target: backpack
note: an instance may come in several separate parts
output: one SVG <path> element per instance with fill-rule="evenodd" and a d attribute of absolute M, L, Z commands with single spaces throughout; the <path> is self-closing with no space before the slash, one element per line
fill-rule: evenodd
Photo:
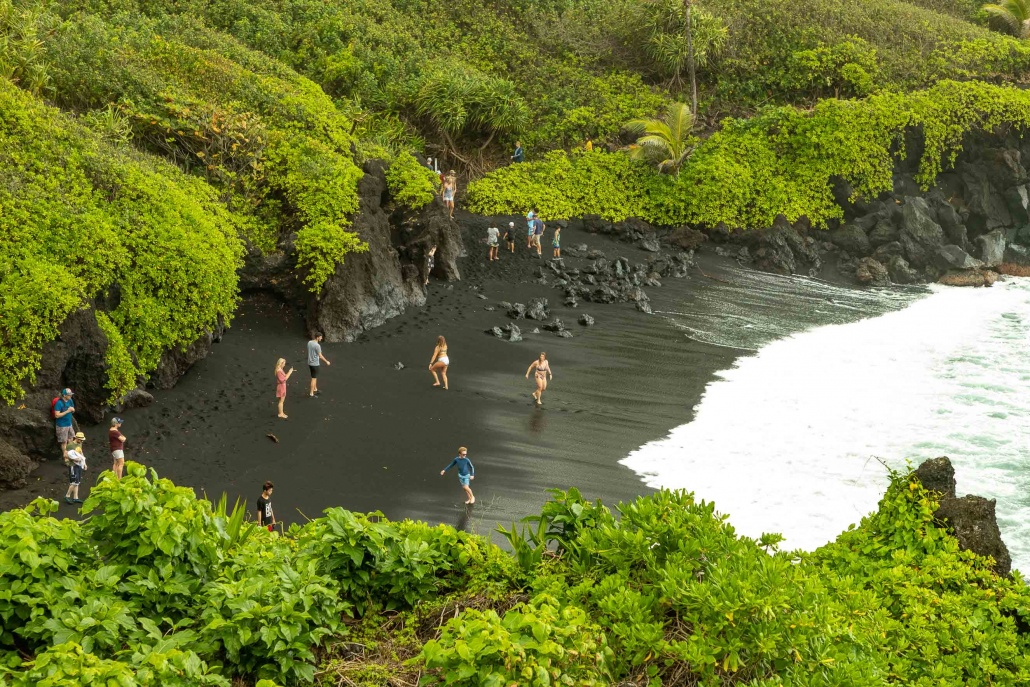
<path fill-rule="evenodd" d="M 56 403 L 60 400 L 60 396 L 56 396 L 58 397 L 53 398 L 51 404 L 51 409 L 50 413 L 52 419 L 56 419 Z"/>

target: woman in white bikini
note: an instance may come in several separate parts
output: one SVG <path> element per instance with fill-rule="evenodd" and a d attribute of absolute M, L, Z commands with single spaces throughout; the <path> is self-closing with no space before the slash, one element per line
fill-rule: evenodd
<path fill-rule="evenodd" d="M 443 336 L 439 336 L 430 362 L 429 369 L 432 374 L 435 381 L 433 387 L 439 387 L 441 384 L 438 372 L 442 375 L 443 381 L 443 389 L 447 391 L 448 387 L 447 369 L 449 365 L 448 348 L 446 340 Z"/>
<path fill-rule="evenodd" d="M 456 188 L 456 176 L 454 170 L 450 170 L 443 183 L 442 192 L 444 204 L 449 211 L 449 215 L 453 220 L 454 208 L 454 200 Z"/>
<path fill-rule="evenodd" d="M 547 387 L 548 380 L 553 378 L 549 364 L 546 358 L 546 353 L 541 352 L 539 358 L 530 365 L 525 376 L 528 379 L 531 372 L 535 371 L 535 379 L 537 390 L 531 395 L 535 400 L 537 405 L 542 405 L 542 395 Z"/>

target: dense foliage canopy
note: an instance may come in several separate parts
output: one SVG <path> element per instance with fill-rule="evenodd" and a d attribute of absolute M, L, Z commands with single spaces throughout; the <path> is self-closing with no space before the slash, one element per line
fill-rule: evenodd
<path fill-rule="evenodd" d="M 507 532 L 513 553 L 453 528 L 329 509 L 324 516 L 279 534 L 245 521 L 245 510 L 197 499 L 194 494 L 131 462 L 122 481 L 105 472 L 84 505 L 85 520 L 56 519 L 49 501 L 0 514 L 0 684 L 18 687 L 86 684 L 228 686 L 235 675 L 252 684 L 385 684 L 423 672 L 424 684 L 483 685 L 608 685 L 631 679 L 640 684 L 815 685 L 1021 685 L 1030 680 L 1030 592 L 1020 577 L 999 578 L 988 560 L 960 550 L 957 541 L 934 522 L 935 498 L 910 477 L 896 473 L 878 511 L 813 554 L 777 551 L 778 536 L 740 537 L 713 505 L 683 492 L 661 492 L 618 507 L 618 516 L 574 491 L 560 492 L 519 532 Z"/>
<path fill-rule="evenodd" d="M 779 214 L 793 221 L 805 216 L 817 226 L 843 215 L 833 196 L 834 179 L 847 180 L 856 194 L 871 197 L 891 189 L 896 160 L 906 156 L 905 133 L 916 130 L 922 138 L 922 153 L 917 180 L 929 188 L 945 165 L 953 163 L 967 133 L 993 130 L 1005 124 L 1022 131 L 1030 127 L 1030 91 L 981 83 L 944 81 L 927 90 L 903 94 L 888 92 L 857 100 L 825 99 L 808 111 L 788 106 L 771 108 L 747 120 L 724 120 L 721 129 L 704 140 L 683 164 L 677 177 L 662 175 L 620 153 L 554 151 L 540 161 L 501 168 L 470 184 L 468 196 L 469 209 L 486 214 L 515 214 L 534 208 L 550 219 L 596 214 L 614 221 L 637 216 L 657 225 L 676 226 L 688 223 L 711 227 L 724 223 L 730 227 L 755 228 L 770 226 Z"/>
<path fill-rule="evenodd" d="M 108 340 L 108 388 L 114 399 L 153 369 L 162 353 L 231 318 L 241 249 L 294 251 L 299 274 L 316 294 L 348 254 L 367 247 L 352 229 L 362 162 L 374 157 L 396 162 L 389 181 L 394 202 L 418 209 L 431 201 L 436 187 L 415 156 L 428 153 L 474 178 L 508 160 L 514 140 L 522 140 L 531 164 L 497 171 L 471 186 L 468 205 L 481 213 L 523 211 L 534 205 L 551 218 L 593 213 L 614 219 L 637 216 L 659 224 L 764 226 L 776 215 L 807 216 L 817 225 L 841 214 L 829 192 L 828 179 L 843 175 L 860 194 L 884 189 L 905 129 L 923 127 L 927 142 L 920 181 L 928 184 L 968 130 L 1026 122 L 1020 92 L 1006 88 L 1026 79 L 1030 46 L 990 28 L 974 0 L 770 0 L 702 0 L 692 4 L 693 53 L 686 53 L 685 16 L 679 0 L 361 0 L 333 3 L 299 0 L 0 0 L 0 89 L 4 102 L 0 172 L 11 179 L 0 191 L 4 291 L 0 333 L 12 354 L 0 364 L 0 397 L 12 403 L 32 379 L 41 351 L 70 312 L 105 299 L 98 321 Z M 682 171 L 673 180 L 610 152 L 634 141 L 626 122 L 652 119 L 686 98 L 683 69 L 690 55 L 698 67 L 701 106 L 697 121 L 709 134 L 698 148 L 687 130 L 670 157 Z M 568 155 L 590 136 L 598 153 Z"/>

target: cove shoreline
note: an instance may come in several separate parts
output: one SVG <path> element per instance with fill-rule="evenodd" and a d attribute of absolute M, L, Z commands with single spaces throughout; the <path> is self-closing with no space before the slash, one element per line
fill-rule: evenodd
<path fill-rule="evenodd" d="M 517 241 L 515 254 L 502 253 L 500 262 L 488 264 L 481 236 L 467 234 L 461 281 L 430 281 L 426 303 L 360 335 L 354 343 L 323 343 L 324 354 L 334 363 L 319 375 L 320 398 L 307 398 L 306 335 L 302 313 L 267 292 L 246 292 L 233 324 L 208 357 L 196 363 L 172 389 L 156 391 L 152 406 L 123 411 L 126 456 L 209 498 L 242 498 L 250 511 L 265 479 L 276 483 L 274 503 L 278 519 L 295 523 L 335 505 L 358 511 L 381 511 L 391 519 L 411 518 L 446 523 L 484 534 L 538 512 L 552 488 L 578 488 L 590 499 L 599 498 L 611 506 L 652 492 L 631 471 L 618 463 L 627 453 L 690 419 L 691 409 L 716 371 L 728 367 L 741 352 L 694 341 L 656 316 L 637 312 L 633 303 L 561 305 L 561 292 L 539 282 L 538 271 L 547 261 L 549 245 L 542 261 Z M 57 460 L 41 463 L 25 488 L 0 493 L 0 509 L 20 508 L 38 496 L 61 500 L 66 484 L 64 467 Z M 502 301 L 528 303 L 531 298 L 548 298 L 552 317 L 562 318 L 574 338 L 531 332 L 545 322 L 511 319 L 496 305 Z M 655 300 L 684 298 L 733 261 L 711 255 L 699 256 L 700 269 L 648 292 Z M 455 475 L 438 476 L 460 445 L 468 446 L 477 470 L 475 507 L 466 513 Z M 639 263 L 652 254 L 614 239 L 569 228 L 563 231 L 564 246 L 580 244 Z M 534 407 L 525 370 L 541 350 L 547 351 L 555 376 L 540 409 Z M 426 367 L 438 334 L 446 336 L 451 348 L 450 391 L 434 389 Z M 89 465 L 84 487 L 108 467 L 105 423 L 86 428 Z M 273 366 L 280 355 L 296 370 L 288 383 L 287 421 L 275 417 Z M 484 332 L 514 321 L 522 330 L 524 340 L 513 344 Z M 584 312 L 597 320 L 590 328 L 575 323 Z M 73 517 L 78 511 L 61 501 L 59 515 Z M 569 267 L 587 265 L 588 259 L 566 257 Z"/>

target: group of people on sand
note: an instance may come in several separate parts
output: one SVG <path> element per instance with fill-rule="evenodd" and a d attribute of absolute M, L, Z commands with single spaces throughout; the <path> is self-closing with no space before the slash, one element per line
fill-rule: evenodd
<path fill-rule="evenodd" d="M 448 344 L 445 337 L 441 335 L 437 339 L 428 368 L 433 378 L 432 386 L 448 390 L 449 384 L 447 373 L 450 363 Z M 531 395 L 536 405 L 541 407 L 543 394 L 546 390 L 548 383 L 553 377 L 545 352 L 541 352 L 538 358 L 531 363 L 525 374 L 527 380 L 533 373 L 536 389 Z M 311 376 L 309 396 L 314 397 L 320 393 L 317 387 L 317 380 L 321 362 L 330 365 L 330 361 L 323 356 L 320 343 L 324 337 L 317 332 L 307 344 L 307 360 Z M 467 447 L 460 447 L 458 456 L 439 474 L 444 475 L 450 468 L 457 467 L 460 483 L 467 496 L 466 504 L 471 505 L 476 501 L 468 482 L 474 478 L 474 468 L 467 456 Z M 288 417 L 284 412 L 283 406 L 286 394 L 286 382 L 294 372 L 294 368 L 285 369 L 286 359 L 279 358 L 275 367 L 276 383 L 276 396 L 278 403 L 278 417 L 284 419 Z M 266 482 L 262 497 L 258 502 L 259 524 L 274 525 L 274 519 L 268 499 L 271 493 L 272 483 Z M 267 508 L 267 516 L 261 515 Z"/>
<path fill-rule="evenodd" d="M 74 417 L 76 410 L 73 391 L 69 388 L 65 388 L 51 401 L 51 415 L 54 420 L 56 438 L 61 450 L 64 463 L 69 471 L 69 485 L 64 499 L 67 504 L 83 503 L 78 494 L 83 475 L 87 468 L 85 449 L 86 436 L 77 426 Z M 117 416 L 111 419 L 108 434 L 108 442 L 112 464 L 112 472 L 117 479 L 121 479 L 124 467 L 124 449 L 126 438 L 121 431 L 123 420 Z"/>
<path fill-rule="evenodd" d="M 536 251 L 538 257 L 542 257 L 542 242 L 547 226 L 535 211 L 530 211 L 527 217 L 527 249 Z M 499 228 L 492 226 L 487 228 L 488 261 L 495 261 L 499 259 L 499 243 L 502 236 Z M 516 227 L 515 222 L 510 222 L 503 236 L 508 252 L 515 253 Z M 554 258 L 561 258 L 561 227 L 557 226 L 554 232 L 551 244 Z"/>

